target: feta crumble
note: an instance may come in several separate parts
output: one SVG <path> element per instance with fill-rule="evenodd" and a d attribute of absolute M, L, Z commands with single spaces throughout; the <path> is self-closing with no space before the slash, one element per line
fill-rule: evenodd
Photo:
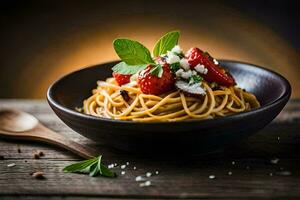
<path fill-rule="evenodd" d="M 152 173 L 151 172 L 147 172 L 146 175 L 146 177 L 151 177 Z"/>
<path fill-rule="evenodd" d="M 182 58 L 179 63 L 180 63 L 180 65 L 183 69 L 187 71 L 188 70 L 190 69 L 190 66 L 187 59 L 183 58 Z"/>
<path fill-rule="evenodd" d="M 219 65 L 219 62 L 215 59 L 213 59 L 213 61 L 215 65 Z"/>
<path fill-rule="evenodd" d="M 126 167 L 126 165 L 121 165 L 121 169 L 125 169 Z"/>
<path fill-rule="evenodd" d="M 177 53 L 178 54 L 182 53 L 182 50 L 180 46 L 179 45 L 176 45 L 172 48 L 171 52 Z"/>
<path fill-rule="evenodd" d="M 189 70 L 185 72 L 183 72 L 181 73 L 181 77 L 184 79 L 188 79 L 192 76 L 192 72 L 193 71 Z"/>
<path fill-rule="evenodd" d="M 179 56 L 175 55 L 173 52 L 169 51 L 168 50 L 167 55 L 166 62 L 170 64 L 176 63 L 181 61 L 180 60 Z"/>
<path fill-rule="evenodd" d="M 139 186 L 141 187 L 146 187 L 151 185 L 151 181 L 147 181 L 143 183 L 140 183 Z"/>
<path fill-rule="evenodd" d="M 140 181 L 144 181 L 146 179 L 141 176 L 137 176 L 135 179 L 135 181 L 139 182 Z"/>
<path fill-rule="evenodd" d="M 204 67 L 206 66 L 199 64 L 197 65 L 196 65 L 194 69 L 198 72 L 202 74 L 207 74 L 208 71 L 207 68 Z"/>

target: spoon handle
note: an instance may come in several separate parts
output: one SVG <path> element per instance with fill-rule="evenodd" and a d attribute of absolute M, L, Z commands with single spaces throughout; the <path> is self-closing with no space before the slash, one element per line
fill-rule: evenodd
<path fill-rule="evenodd" d="M 99 153 L 95 151 L 96 150 L 84 146 L 65 137 L 45 127 L 42 124 L 38 124 L 34 129 L 30 131 L 31 133 L 31 139 L 48 143 L 59 146 L 70 151 L 83 158 L 88 159 L 98 156 L 99 156 Z"/>

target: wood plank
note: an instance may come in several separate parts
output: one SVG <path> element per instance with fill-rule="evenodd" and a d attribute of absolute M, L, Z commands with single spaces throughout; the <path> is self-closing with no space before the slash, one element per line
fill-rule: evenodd
<path fill-rule="evenodd" d="M 238 199 L 245 198 L 281 198 L 285 197 L 294 198 L 300 197 L 300 150 L 299 119 L 300 101 L 291 101 L 285 109 L 275 121 L 263 130 L 248 139 L 241 144 L 221 152 L 206 157 L 196 158 L 184 158 L 170 159 L 145 157 L 121 152 L 96 144 L 74 132 L 64 125 L 52 112 L 44 101 L 0 100 L 0 108 L 17 108 L 33 114 L 47 126 L 62 134 L 68 135 L 81 143 L 94 147 L 104 154 L 107 164 L 116 162 L 122 165 L 129 160 L 130 164 L 125 170 L 125 176 L 120 175 L 121 168 L 114 169 L 120 176 L 116 179 L 111 179 L 99 177 L 92 178 L 84 175 L 76 174 L 67 174 L 62 172 L 63 167 L 79 159 L 67 151 L 48 145 L 25 142 L 20 142 L 0 140 L 0 154 L 6 158 L 0 161 L 0 195 L 8 197 L 27 196 L 40 198 L 52 195 L 58 199 L 62 197 L 78 197 L 127 198 L 149 198 L 234 198 Z M 136 176 L 144 174 L 149 171 L 154 173 L 157 169 L 161 173 L 150 178 L 154 186 L 143 188 L 134 180 Z M 46 180 L 36 180 L 29 174 L 37 169 L 45 173 Z M 33 159 L 33 153 L 39 150 L 43 151 L 46 155 L 40 159 Z M 285 176 L 277 174 L 283 171 L 288 171 L 292 175 Z M 270 163 L 272 158 L 280 158 L 277 164 Z M 16 163 L 14 167 L 6 167 L 11 163 Z M 216 179 L 209 179 L 209 175 L 215 175 Z M 133 166 L 137 166 L 137 170 L 133 170 Z M 229 170 L 233 175 L 228 175 Z M 20 147 L 21 153 L 17 152 Z"/>

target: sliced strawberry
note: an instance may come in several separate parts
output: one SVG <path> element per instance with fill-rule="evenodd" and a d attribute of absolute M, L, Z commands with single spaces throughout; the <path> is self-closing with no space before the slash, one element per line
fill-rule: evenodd
<path fill-rule="evenodd" d="M 157 76 L 151 74 L 151 72 L 152 66 L 150 65 L 145 69 L 139 73 L 138 80 L 137 82 L 142 92 L 146 94 L 160 95 L 173 89 L 175 81 L 175 77 L 170 68 L 169 64 L 164 63 L 162 67 L 163 69 L 163 73 L 161 78 Z"/>
<path fill-rule="evenodd" d="M 201 74 L 201 75 L 206 81 L 211 82 L 215 82 L 221 85 L 228 86 L 232 86 L 236 84 L 234 78 L 219 65 L 220 64 L 216 65 L 213 61 L 213 58 L 208 54 L 204 52 L 198 48 L 192 48 L 186 53 L 185 57 L 187 58 L 191 68 L 193 68 L 199 64 L 203 65 L 207 68 L 208 72 L 205 74 Z"/>
<path fill-rule="evenodd" d="M 126 84 L 130 82 L 130 79 L 131 75 L 127 75 L 116 73 L 118 72 L 113 72 L 113 74 L 112 74 L 115 79 L 117 82 L 119 86 Z"/>

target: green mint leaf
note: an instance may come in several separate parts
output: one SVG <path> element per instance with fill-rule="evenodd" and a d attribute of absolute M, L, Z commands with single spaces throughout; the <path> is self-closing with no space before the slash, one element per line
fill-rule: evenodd
<path fill-rule="evenodd" d="M 83 161 L 76 163 L 66 166 L 63 170 L 65 172 L 80 172 L 86 169 L 92 165 L 97 159 L 98 158 L 94 158 L 92 159 Z"/>
<path fill-rule="evenodd" d="M 201 82 L 203 79 L 201 76 L 197 75 L 192 75 L 189 79 L 189 83 L 190 85 L 193 84 Z"/>
<path fill-rule="evenodd" d="M 176 45 L 177 45 L 180 34 L 180 32 L 178 31 L 173 31 L 166 34 L 157 41 L 153 50 L 153 55 L 156 57 L 166 53 L 171 50 Z"/>
<path fill-rule="evenodd" d="M 151 75 L 158 76 L 160 78 L 161 78 L 163 73 L 163 69 L 161 65 L 157 64 L 151 69 L 151 72 L 150 70 Z"/>
<path fill-rule="evenodd" d="M 77 173 L 87 173 L 91 176 L 95 176 L 99 175 L 109 177 L 116 177 L 116 174 L 110 170 L 105 166 L 101 164 L 102 158 L 101 154 L 99 157 L 94 158 L 76 163 L 66 166 L 63 170 L 64 172 Z"/>
<path fill-rule="evenodd" d="M 121 74 L 134 74 L 144 69 L 148 66 L 147 64 L 137 65 L 129 65 L 124 62 L 121 62 L 117 64 L 112 68 L 113 71 L 118 73 Z"/>
<path fill-rule="evenodd" d="M 174 73 L 178 70 L 180 69 L 180 63 L 178 62 L 171 64 L 170 67 L 173 73 Z"/>
<path fill-rule="evenodd" d="M 148 49 L 140 43 L 136 41 L 128 39 L 117 39 L 113 41 L 114 48 L 115 50 L 118 55 L 122 61 L 129 65 L 140 65 L 144 64 L 155 63 L 154 62 Z"/>

